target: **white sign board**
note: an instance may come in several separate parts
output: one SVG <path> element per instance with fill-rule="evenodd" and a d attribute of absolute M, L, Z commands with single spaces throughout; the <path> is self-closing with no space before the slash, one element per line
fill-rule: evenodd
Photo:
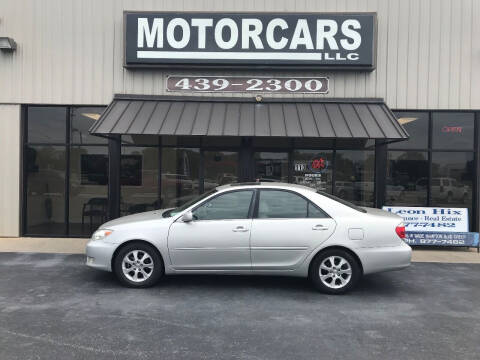
<path fill-rule="evenodd" d="M 413 207 L 391 206 L 384 206 L 383 210 L 399 215 L 403 218 L 407 232 L 469 232 L 468 213 L 468 208 L 449 208 L 427 207 Z"/>

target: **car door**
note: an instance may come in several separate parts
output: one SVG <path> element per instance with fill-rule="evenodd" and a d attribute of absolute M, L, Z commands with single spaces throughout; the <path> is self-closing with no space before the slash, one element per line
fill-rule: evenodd
<path fill-rule="evenodd" d="M 319 208 L 307 199 L 293 191 L 270 189 L 260 189 L 259 194 L 258 205 L 252 222 L 251 241 L 252 270 L 284 270 L 296 268 L 312 250 L 330 237 L 334 231 L 336 225 L 335 221 Z"/>
<path fill-rule="evenodd" d="M 253 209 L 254 190 L 238 190 L 222 193 L 205 201 L 192 211 L 193 221 L 184 223 L 181 218 L 176 220 L 169 229 L 168 242 L 169 253 L 172 264 L 175 269 L 194 270 L 251 270 L 251 263 L 249 243 Z"/>

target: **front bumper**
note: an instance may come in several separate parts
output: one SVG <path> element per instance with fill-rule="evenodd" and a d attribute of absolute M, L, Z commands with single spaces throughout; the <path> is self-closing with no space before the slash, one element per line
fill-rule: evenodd
<path fill-rule="evenodd" d="M 103 242 L 105 241 L 90 241 L 87 243 L 86 250 L 87 259 L 86 260 L 86 265 L 100 270 L 108 271 L 112 271 L 111 264 L 111 260 L 114 252 L 117 246 L 117 244 Z"/>
<path fill-rule="evenodd" d="M 398 270 L 408 267 L 411 262 L 411 257 L 412 251 L 411 247 L 402 241 L 398 246 L 390 247 L 362 248 L 355 249 L 362 263 L 364 274 L 368 274 L 387 271 Z"/>

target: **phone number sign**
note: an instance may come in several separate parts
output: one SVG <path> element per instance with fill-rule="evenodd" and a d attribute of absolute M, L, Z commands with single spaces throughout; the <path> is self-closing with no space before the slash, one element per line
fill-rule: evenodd
<path fill-rule="evenodd" d="M 411 207 L 385 206 L 382 209 L 400 216 L 403 218 L 405 226 L 407 232 L 411 231 L 430 232 L 469 232 L 468 215 L 468 208 L 448 208 L 426 207 Z"/>
<path fill-rule="evenodd" d="M 479 233 L 467 232 L 452 233 L 450 232 L 438 232 L 434 233 L 430 232 L 407 232 L 404 240 L 407 244 L 412 245 L 421 245 L 444 246 L 457 246 L 474 247 L 478 246 L 479 242 Z"/>
<path fill-rule="evenodd" d="M 256 77 L 230 76 L 223 77 L 211 76 L 168 76 L 166 80 L 166 90 L 170 92 L 184 91 L 195 92 L 232 92 L 255 93 L 263 92 L 270 93 L 305 93 L 324 94 L 328 93 L 329 87 L 329 79 L 326 77 Z"/>

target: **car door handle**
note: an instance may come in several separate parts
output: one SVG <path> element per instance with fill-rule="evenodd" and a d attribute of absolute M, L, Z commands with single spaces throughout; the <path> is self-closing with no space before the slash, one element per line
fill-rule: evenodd
<path fill-rule="evenodd" d="M 234 232 L 244 232 L 248 231 L 248 228 L 247 228 L 243 226 L 238 226 L 235 228 L 231 230 Z"/>
<path fill-rule="evenodd" d="M 319 230 L 321 231 L 328 230 L 328 227 L 326 227 L 320 224 L 318 224 L 314 226 L 313 225 L 312 230 Z"/>

